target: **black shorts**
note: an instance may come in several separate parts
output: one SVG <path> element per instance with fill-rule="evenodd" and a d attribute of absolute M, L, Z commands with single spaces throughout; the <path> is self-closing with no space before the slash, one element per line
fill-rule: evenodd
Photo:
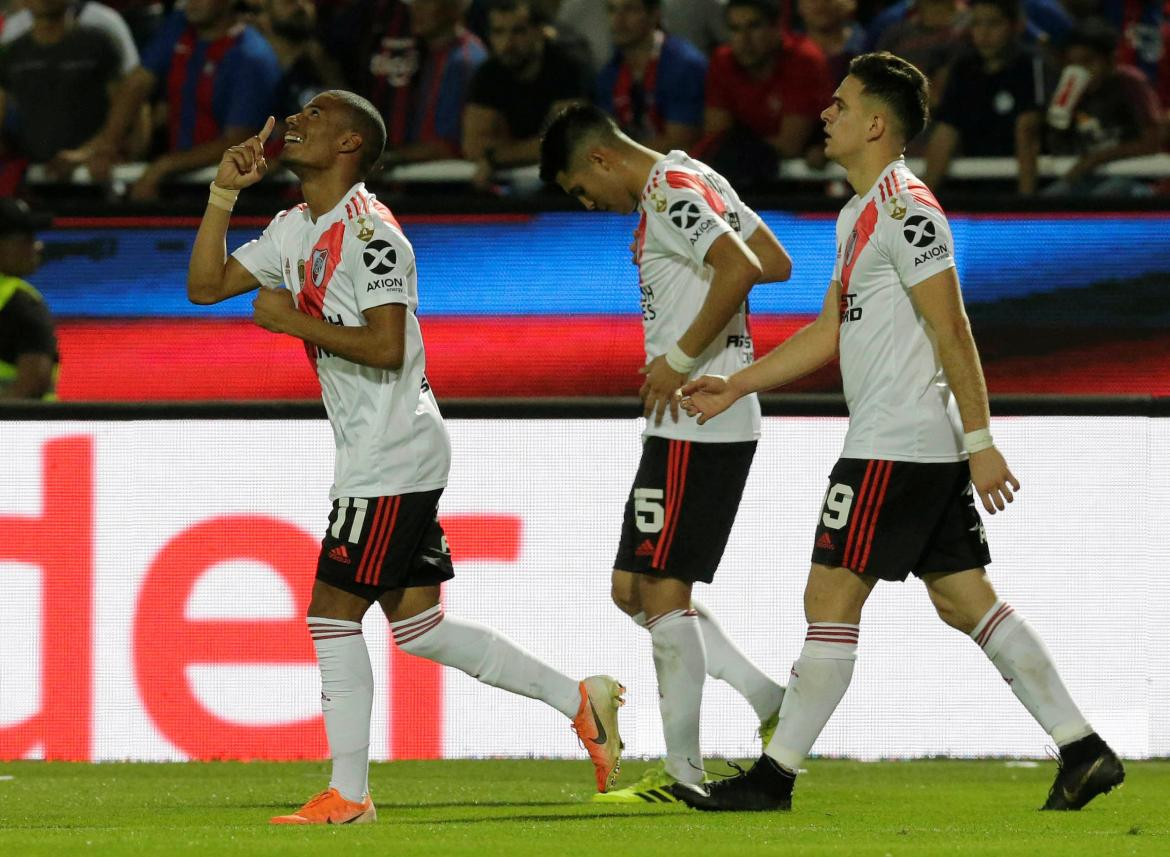
<path fill-rule="evenodd" d="M 437 505 L 441 490 L 371 498 L 339 498 L 334 501 L 318 562 L 316 579 L 374 602 L 388 590 L 438 585 L 454 576 L 449 548 L 437 516 Z"/>
<path fill-rule="evenodd" d="M 975 505 L 968 462 L 925 463 L 841 458 L 833 468 L 817 526 L 812 561 L 817 564 L 848 569 L 885 580 L 905 580 L 910 573 L 920 577 L 930 573 L 959 571 L 983 567 L 990 562 L 985 530 Z"/>
<path fill-rule="evenodd" d="M 721 443 L 680 441 L 651 436 L 645 440 L 639 468 L 625 508 L 621 538 L 614 569 L 690 581 L 711 582 L 723 554 L 736 515 L 757 445 L 756 441 Z"/>

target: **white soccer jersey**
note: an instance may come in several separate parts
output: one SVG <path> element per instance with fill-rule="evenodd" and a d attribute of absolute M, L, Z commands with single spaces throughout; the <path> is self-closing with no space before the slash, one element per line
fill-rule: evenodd
<path fill-rule="evenodd" d="M 378 497 L 433 490 L 446 486 L 450 460 L 450 444 L 439 410 L 425 377 L 425 353 L 416 311 L 418 302 L 416 266 L 412 247 L 389 210 L 358 182 L 334 208 L 313 222 L 304 203 L 276 215 L 260 237 L 238 248 L 232 255 L 266 287 L 288 286 L 302 312 L 339 326 L 365 326 L 364 310 L 395 303 L 407 306 L 403 365 L 396 371 L 363 366 L 306 344 L 321 385 L 323 400 L 334 432 L 336 447 L 335 478 L 330 497 Z"/>
<path fill-rule="evenodd" d="M 840 363 L 850 420 L 842 457 L 928 462 L 965 460 L 959 412 L 925 323 L 911 301 L 910 290 L 929 277 L 954 266 L 953 240 L 945 215 L 932 193 L 910 171 L 900 158 L 887 167 L 873 187 L 862 196 L 855 196 L 841 211 L 836 226 L 837 256 L 833 279 L 841 284 Z"/>
<path fill-rule="evenodd" d="M 668 352 L 692 324 L 707 296 L 714 270 L 703 260 L 712 243 L 723 234 L 735 231 L 746 241 L 762 223 L 756 213 L 746 206 L 722 176 L 677 149 L 654 165 L 640 198 L 641 217 L 636 231 L 635 258 L 638 268 L 647 362 Z M 649 420 L 644 435 L 703 442 L 731 442 L 758 439 L 760 432 L 760 405 L 755 394 L 742 398 L 717 419 L 702 426 L 682 414 L 676 424 L 667 413 L 659 427 Z M 704 374 L 727 375 L 753 362 L 754 353 L 746 302 L 700 356 L 692 378 Z"/>

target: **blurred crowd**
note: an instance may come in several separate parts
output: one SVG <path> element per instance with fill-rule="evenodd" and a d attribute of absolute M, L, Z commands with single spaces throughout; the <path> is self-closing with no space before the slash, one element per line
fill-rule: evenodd
<path fill-rule="evenodd" d="M 17 0 L 4 10 L 0 35 L 0 114 L 3 118 L 0 196 L 17 192 L 33 164 L 51 181 L 108 181 L 117 163 L 147 164 L 126 191 L 131 200 L 157 200 L 169 180 L 218 162 L 224 149 L 257 132 L 269 114 L 285 118 L 321 90 L 346 87 L 370 98 L 385 118 L 390 139 L 383 167 L 458 158 L 475 164 L 473 186 L 488 192 L 502 169 L 536 163 L 540 129 L 550 114 L 573 100 L 589 99 L 611 113 L 631 136 L 658 150 L 686 149 L 746 188 L 774 182 L 786 158 L 823 167 L 820 115 L 855 54 L 885 49 L 915 62 L 932 80 L 933 121 L 909 153 L 926 158 L 926 182 L 938 189 L 956 157 L 1016 158 L 1020 194 L 1139 196 L 1168 191 L 1165 181 L 1113 175 L 1099 169 L 1110 161 L 1156 153 L 1170 144 L 1170 0 L 469 0 L 188 0 L 172 7 L 150 0 Z M 1039 177 L 1036 162 L 1041 153 L 1069 155 L 1072 166 L 1056 180 Z M 269 155 L 279 159 L 279 127 Z"/>

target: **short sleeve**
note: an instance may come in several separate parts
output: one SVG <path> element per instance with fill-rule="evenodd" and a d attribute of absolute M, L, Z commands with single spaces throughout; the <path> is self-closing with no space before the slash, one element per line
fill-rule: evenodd
<path fill-rule="evenodd" d="M 358 223 L 356 236 L 347 242 L 345 264 L 351 275 L 357 304 L 360 311 L 387 304 L 403 304 L 411 307 L 414 301 L 416 276 L 415 259 L 411 245 L 402 234 L 373 215 Z M 364 241 L 362 236 L 371 228 L 374 234 Z"/>
<path fill-rule="evenodd" d="M 283 212 L 268 225 L 260 236 L 242 245 L 233 252 L 232 256 L 254 276 L 263 287 L 278 288 L 284 281 L 281 265 L 280 243 L 278 239 L 279 221 L 287 213 Z"/>
<path fill-rule="evenodd" d="M 940 209 L 920 201 L 909 192 L 901 196 L 907 204 L 905 217 L 899 222 L 890 218 L 882 218 L 886 233 L 884 237 L 885 251 L 895 269 L 904 288 L 909 289 L 936 274 L 954 266 L 954 243 L 947 219 Z"/>
<path fill-rule="evenodd" d="M 119 75 L 126 75 L 139 65 L 139 54 L 129 27 L 121 15 L 111 8 L 98 3 L 89 2 L 84 4 L 78 17 L 79 24 L 96 27 L 104 32 L 112 42 L 117 56 Z"/>
<path fill-rule="evenodd" d="M 175 46 L 187 25 L 186 17 L 182 11 L 176 10 L 162 25 L 143 50 L 141 56 L 141 65 L 155 76 L 157 82 L 166 80 Z"/>
<path fill-rule="evenodd" d="M 707 252 L 718 237 L 735 231 L 725 218 L 727 212 L 725 202 L 701 178 L 693 173 L 679 170 L 667 170 L 660 185 L 655 192 L 664 199 L 664 204 L 651 201 L 646 209 L 662 221 L 661 235 L 664 241 L 679 253 L 700 265 L 704 264 Z"/>
<path fill-rule="evenodd" d="M 701 126 L 703 121 L 704 91 L 707 66 L 705 59 L 687 45 L 688 50 L 679 49 L 674 63 L 677 67 L 660 69 L 659 111 L 664 121 L 693 126 Z"/>
<path fill-rule="evenodd" d="M 762 225 L 763 221 L 755 211 L 740 201 L 739 207 L 740 213 L 739 212 L 740 224 L 739 235 L 745 241 L 749 239 L 759 228 Z"/>

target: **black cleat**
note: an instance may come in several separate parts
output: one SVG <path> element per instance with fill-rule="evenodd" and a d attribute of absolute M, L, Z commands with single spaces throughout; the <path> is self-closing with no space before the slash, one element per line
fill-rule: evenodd
<path fill-rule="evenodd" d="M 1095 732 L 1084 738 L 1069 744 L 1061 748 L 1057 775 L 1042 810 L 1079 810 L 1098 795 L 1107 793 L 1124 782 L 1125 772 L 1121 760 Z"/>
<path fill-rule="evenodd" d="M 678 782 L 671 787 L 673 795 L 692 808 L 705 811 L 761 811 L 790 810 L 795 776 L 779 767 L 773 760 L 765 755 L 760 757 L 751 769 L 720 781 L 696 786 Z"/>

